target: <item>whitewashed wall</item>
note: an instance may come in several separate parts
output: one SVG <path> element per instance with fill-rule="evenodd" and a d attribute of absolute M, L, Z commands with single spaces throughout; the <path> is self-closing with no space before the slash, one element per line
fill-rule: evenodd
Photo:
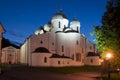
<path fill-rule="evenodd" d="M 72 60 L 68 58 L 50 58 L 50 66 L 55 67 L 60 67 L 71 66 L 72 63 L 71 62 Z"/>
<path fill-rule="evenodd" d="M 49 57 L 53 54 L 47 53 L 32 53 L 32 66 L 50 66 L 50 58 Z M 44 62 L 44 58 L 46 57 L 47 58 L 47 62 Z"/>
<path fill-rule="evenodd" d="M 86 61 L 85 65 L 87 65 L 96 66 L 101 65 L 99 56 L 88 56 L 90 57 L 86 57 Z"/>
<path fill-rule="evenodd" d="M 56 34 L 52 32 L 49 32 L 49 51 L 52 53 L 56 53 L 56 49 L 57 51 L 56 46 Z"/>
<path fill-rule="evenodd" d="M 27 48 L 28 44 L 28 42 L 27 39 L 21 47 L 20 50 L 20 63 L 23 64 L 27 64 L 28 62 L 28 56 L 29 58 L 28 54 L 29 56 L 28 51 L 28 46 Z"/>
<path fill-rule="evenodd" d="M 20 61 L 20 49 L 14 48 L 16 47 L 8 46 L 10 47 L 6 47 L 2 49 L 2 58 L 1 59 L 2 63 L 8 63 L 9 59 L 10 61 L 11 59 L 12 63 L 19 63 Z M 11 56 L 10 57 L 10 55 L 11 55 Z"/>

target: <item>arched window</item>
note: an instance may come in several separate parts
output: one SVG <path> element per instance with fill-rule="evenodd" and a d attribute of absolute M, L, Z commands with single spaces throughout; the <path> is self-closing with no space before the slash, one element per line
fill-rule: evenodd
<path fill-rule="evenodd" d="M 60 64 L 60 61 L 58 61 L 58 64 Z"/>
<path fill-rule="evenodd" d="M 90 63 L 93 63 L 93 59 L 89 60 L 92 62 Z"/>
<path fill-rule="evenodd" d="M 77 39 L 76 44 L 77 46 L 79 43 Z"/>
<path fill-rule="evenodd" d="M 77 31 L 79 31 L 78 25 L 77 27 Z"/>
<path fill-rule="evenodd" d="M 59 21 L 58 25 L 59 23 L 59 29 L 61 25 Z"/>
<path fill-rule="evenodd" d="M 43 44 L 43 41 L 40 41 L 41 44 Z"/>
<path fill-rule="evenodd" d="M 47 57 L 44 58 L 44 63 L 47 63 Z"/>
<path fill-rule="evenodd" d="M 74 53 L 72 56 L 72 60 L 74 60 Z"/>
<path fill-rule="evenodd" d="M 62 44 L 62 52 L 64 52 L 64 46 Z"/>

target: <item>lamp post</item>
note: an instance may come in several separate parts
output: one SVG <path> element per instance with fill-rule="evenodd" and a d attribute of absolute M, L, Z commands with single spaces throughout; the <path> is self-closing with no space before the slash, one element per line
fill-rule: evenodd
<path fill-rule="evenodd" d="M 112 56 L 112 54 L 111 53 L 107 53 L 106 55 L 106 59 L 108 63 L 108 80 L 110 80 L 110 60 Z"/>

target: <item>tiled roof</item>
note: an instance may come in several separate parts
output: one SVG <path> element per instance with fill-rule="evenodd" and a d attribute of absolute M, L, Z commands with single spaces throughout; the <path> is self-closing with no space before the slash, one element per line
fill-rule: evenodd
<path fill-rule="evenodd" d="M 87 57 L 94 56 L 100 56 L 100 55 L 94 52 L 88 52 Z"/>
<path fill-rule="evenodd" d="M 20 49 L 20 46 L 18 46 L 12 43 L 7 39 L 6 40 L 3 36 L 2 41 L 2 48 L 9 47 L 10 46 L 14 47 L 18 49 Z"/>
<path fill-rule="evenodd" d="M 61 11 L 57 12 L 56 12 L 55 16 L 60 15 L 64 18 L 67 18 L 67 16 Z"/>

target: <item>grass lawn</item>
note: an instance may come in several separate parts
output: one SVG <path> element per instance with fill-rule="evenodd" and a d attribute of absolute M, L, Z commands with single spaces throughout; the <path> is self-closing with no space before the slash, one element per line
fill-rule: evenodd
<path fill-rule="evenodd" d="M 0 64 L 0 68 L 3 68 L 7 66 L 9 64 L 5 63 L 1 63 L 3 64 Z"/>
<path fill-rule="evenodd" d="M 110 78 L 110 80 L 120 80 L 120 72 L 119 74 L 117 73 L 111 73 Z M 107 74 L 103 76 L 103 80 L 108 80 L 108 75 Z"/>
<path fill-rule="evenodd" d="M 59 73 L 68 74 L 76 73 L 83 72 L 97 71 L 101 71 L 101 67 L 99 66 L 82 66 L 78 67 L 33 67 L 31 68 L 37 69 L 46 70 L 47 71 Z"/>
<path fill-rule="evenodd" d="M 31 68 L 38 69 L 48 71 L 53 72 L 65 74 L 69 74 L 83 72 L 90 72 L 101 71 L 104 69 L 100 66 L 81 66 L 79 67 L 33 67 Z M 110 80 L 120 80 L 120 74 L 116 73 L 111 73 L 111 77 Z M 103 80 L 108 80 L 108 75 L 106 74 L 104 75 L 103 76 Z"/>
<path fill-rule="evenodd" d="M 14 69 L 16 70 L 25 71 L 38 70 L 48 71 L 58 73 L 65 74 L 69 74 L 83 72 L 92 72 L 101 71 L 104 69 L 100 66 L 86 66 L 72 67 L 31 67 L 24 65 L 19 65 L 22 67 L 18 67 Z M 111 73 L 111 80 L 120 80 L 120 74 L 116 73 Z M 103 80 L 108 80 L 107 76 L 108 78 L 108 75 L 106 74 L 104 75 L 103 76 Z M 3 68 L 8 66 L 8 64 L 0 64 L 0 68 L 1 66 Z"/>

